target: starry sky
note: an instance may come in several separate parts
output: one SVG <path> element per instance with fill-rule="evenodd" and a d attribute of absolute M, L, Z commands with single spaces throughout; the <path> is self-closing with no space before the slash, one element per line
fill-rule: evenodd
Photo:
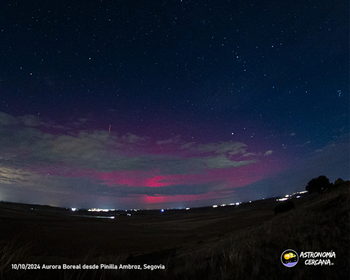
<path fill-rule="evenodd" d="M 191 207 L 254 200 L 304 190 L 310 179 L 325 174 L 332 182 L 338 178 L 349 179 L 349 4 L 347 0 L 324 1 L 302 0 L 288 1 L 228 0 L 114 1 L 100 0 L 74 1 L 23 1 L 2 1 L 0 16 L 0 200 L 68 207 L 94 207 L 124 209 L 172 208 Z"/>

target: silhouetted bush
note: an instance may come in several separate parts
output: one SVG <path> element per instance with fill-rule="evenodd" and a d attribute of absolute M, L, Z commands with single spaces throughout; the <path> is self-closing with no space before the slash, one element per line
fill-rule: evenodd
<path fill-rule="evenodd" d="M 335 187 L 341 186 L 340 185 L 344 184 L 345 181 L 343 179 L 339 178 L 337 180 L 336 179 L 334 183 Z"/>
<path fill-rule="evenodd" d="M 309 181 L 307 187 L 306 185 L 306 190 L 310 193 L 312 193 L 316 192 L 321 193 L 330 188 L 331 188 L 331 185 L 328 178 L 326 176 L 322 175 Z"/>
<path fill-rule="evenodd" d="M 277 214 L 289 211 L 296 208 L 295 207 L 294 203 L 291 200 L 287 200 L 289 201 L 282 202 L 277 205 L 274 209 L 275 216 L 276 214 L 277 216 Z"/>

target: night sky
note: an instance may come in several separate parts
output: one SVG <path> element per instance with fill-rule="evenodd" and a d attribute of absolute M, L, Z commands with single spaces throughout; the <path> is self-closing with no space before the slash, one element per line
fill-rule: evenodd
<path fill-rule="evenodd" d="M 305 190 L 308 180 L 325 174 L 332 182 L 338 178 L 349 179 L 349 6 L 348 0 L 322 1 L 301 0 L 289 1 L 228 0 L 116 1 L 97 0 L 77 1 L 2 1 L 0 13 L 0 200 L 69 207 L 134 208 L 174 208 L 200 206 L 254 200 Z"/>

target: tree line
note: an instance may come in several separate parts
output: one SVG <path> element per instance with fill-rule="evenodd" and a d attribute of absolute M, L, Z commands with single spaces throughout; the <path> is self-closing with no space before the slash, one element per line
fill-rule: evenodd
<path fill-rule="evenodd" d="M 307 186 L 305 188 L 309 193 L 313 193 L 317 192 L 318 193 L 322 193 L 329 190 L 336 188 L 341 185 L 345 182 L 343 179 L 339 178 L 333 183 L 330 183 L 329 179 L 326 176 L 322 175 L 320 177 L 314 178 L 308 182 Z"/>

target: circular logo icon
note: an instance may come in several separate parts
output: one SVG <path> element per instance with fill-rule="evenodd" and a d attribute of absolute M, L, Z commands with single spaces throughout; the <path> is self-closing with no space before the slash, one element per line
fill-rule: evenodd
<path fill-rule="evenodd" d="M 299 257 L 296 251 L 295 251 L 291 249 L 287 249 L 289 250 L 285 250 L 281 255 L 281 261 L 284 266 L 289 267 L 293 267 L 298 263 Z"/>

